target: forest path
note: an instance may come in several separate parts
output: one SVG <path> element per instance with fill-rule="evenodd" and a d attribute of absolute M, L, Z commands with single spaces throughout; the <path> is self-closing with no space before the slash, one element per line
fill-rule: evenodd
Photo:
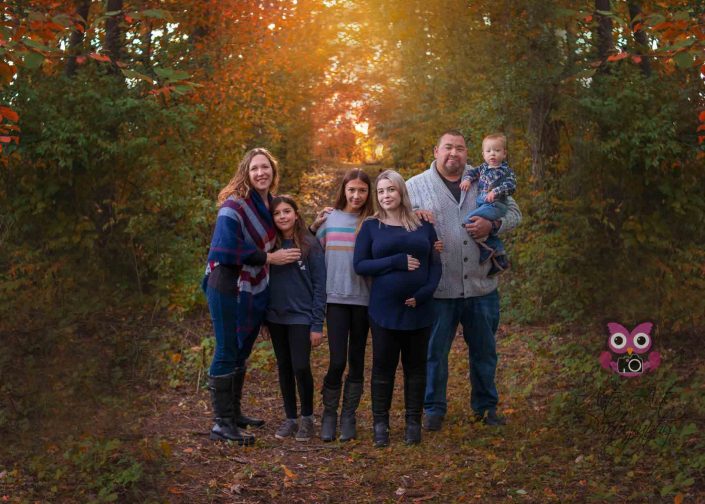
<path fill-rule="evenodd" d="M 12 439 L 10 459 L 0 458 L 0 502 L 24 502 L 322 503 L 501 502 L 673 502 L 672 481 L 656 474 L 677 472 L 680 463 L 698 463 L 696 452 L 686 459 L 662 455 L 657 469 L 649 457 L 640 457 L 645 445 L 663 455 L 677 449 L 684 453 L 695 441 L 696 421 L 682 416 L 683 407 L 697 391 L 676 387 L 660 373 L 637 380 L 617 380 L 599 368 L 597 357 L 604 348 L 604 337 L 558 327 L 529 327 L 502 323 L 497 334 L 499 410 L 509 422 L 500 428 L 474 423 L 469 405 L 468 354 L 460 330 L 449 355 L 448 412 L 441 432 L 424 432 L 421 445 L 410 447 L 403 444 L 403 376 L 398 368 L 391 414 L 391 446 L 378 450 L 372 446 L 370 394 L 371 343 L 367 347 L 364 395 L 358 413 L 358 439 L 348 443 L 322 443 L 317 437 L 305 443 L 275 440 L 274 433 L 284 416 L 271 341 L 260 337 L 250 358 L 243 403 L 245 413 L 264 418 L 267 425 L 255 430 L 256 445 L 245 448 L 208 440 L 212 417 L 205 376 L 213 348 L 212 327 L 205 309 L 179 322 L 144 313 L 117 313 L 67 328 L 52 351 L 34 365 L 63 372 L 41 376 L 51 384 L 42 395 L 28 395 L 28 405 L 46 403 L 40 431 L 28 426 Z M 332 203 L 336 186 L 345 170 L 359 165 L 321 162 L 302 177 L 298 201 L 309 219 L 319 209 Z M 321 406 L 319 391 L 329 362 L 326 341 L 312 351 L 311 359 L 315 385 L 314 412 L 319 433 Z M 685 480 L 692 490 L 682 502 L 705 502 L 705 494 L 697 481 Z M 678 369 L 679 376 L 691 376 L 704 364 L 697 354 Z M 663 348 L 664 362 L 674 361 L 673 351 Z M 380 166 L 363 166 L 372 177 L 378 173 Z M 633 426 L 632 417 L 647 418 L 649 423 Z M 504 282 L 513 281 L 511 273 L 500 280 L 500 293 Z"/>

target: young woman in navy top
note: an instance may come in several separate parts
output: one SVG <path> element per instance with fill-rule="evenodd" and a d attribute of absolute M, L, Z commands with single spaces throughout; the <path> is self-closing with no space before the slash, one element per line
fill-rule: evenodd
<path fill-rule="evenodd" d="M 373 342 L 373 358 L 371 392 L 374 423 L 374 444 L 378 447 L 389 445 L 389 410 L 391 406 L 395 375 L 400 353 L 404 372 L 404 393 L 406 413 L 406 427 L 404 440 L 408 444 L 418 444 L 422 438 L 420 422 L 423 405 L 426 374 L 426 356 L 429 333 L 433 321 L 432 298 L 441 276 L 441 266 L 439 254 L 433 247 L 438 238 L 432 224 L 420 220 L 413 212 L 404 180 L 397 172 L 389 169 L 378 176 L 375 189 L 379 208 L 374 216 L 364 222 L 355 241 L 354 266 L 358 274 L 373 277 L 368 310 Z"/>

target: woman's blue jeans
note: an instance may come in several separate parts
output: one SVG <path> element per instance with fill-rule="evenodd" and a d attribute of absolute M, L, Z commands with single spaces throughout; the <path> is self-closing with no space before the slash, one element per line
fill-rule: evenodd
<path fill-rule="evenodd" d="M 211 287 L 206 287 L 206 295 L 215 335 L 215 350 L 209 372 L 211 376 L 219 376 L 231 373 L 237 368 L 245 366 L 247 360 L 250 355 L 260 327 L 259 321 L 255 326 L 247 327 L 238 319 L 242 317 L 241 309 L 238 302 L 238 296 L 219 292 Z"/>

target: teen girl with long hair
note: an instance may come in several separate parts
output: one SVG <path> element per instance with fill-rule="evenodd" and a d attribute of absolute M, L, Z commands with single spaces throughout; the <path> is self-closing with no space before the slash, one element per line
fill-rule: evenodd
<path fill-rule="evenodd" d="M 370 178 L 363 170 L 353 169 L 346 172 L 337 193 L 334 209 L 327 209 L 321 212 L 310 228 L 316 235 L 324 249 L 327 269 L 326 289 L 327 299 L 326 320 L 330 359 L 322 390 L 323 410 L 320 435 L 323 441 L 333 441 L 336 437 L 338 407 L 343 386 L 342 377 L 347 365 L 348 373 L 345 381 L 340 422 L 340 441 L 347 441 L 356 438 L 356 413 L 363 389 L 365 347 L 369 328 L 367 310 L 369 302 L 369 281 L 355 273 L 353 265 L 353 255 L 356 236 L 363 221 L 373 213 Z"/>

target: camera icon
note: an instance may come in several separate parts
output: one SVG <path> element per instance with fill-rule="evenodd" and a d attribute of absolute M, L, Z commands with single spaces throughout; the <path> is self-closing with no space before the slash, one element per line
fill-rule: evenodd
<path fill-rule="evenodd" d="M 643 360 L 639 355 L 635 354 L 622 356 L 618 360 L 618 373 L 643 373 Z"/>

